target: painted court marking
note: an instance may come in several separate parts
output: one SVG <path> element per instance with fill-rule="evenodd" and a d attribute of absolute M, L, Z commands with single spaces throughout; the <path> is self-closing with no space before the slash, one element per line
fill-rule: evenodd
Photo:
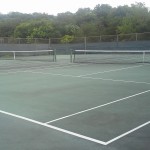
<path fill-rule="evenodd" d="M 49 121 L 45 123 L 40 122 L 35 120 L 18 115 L 8 112 L 1 110 L 0 109 L 0 113 L 7 115 L 24 120 L 29 122 L 43 126 L 49 128 L 62 132 L 67 134 L 81 138 L 89 141 L 97 143 L 103 145 L 107 145 L 129 134 L 141 128 L 150 124 L 150 121 L 147 122 L 131 130 L 116 137 L 106 142 L 89 137 L 83 135 L 70 131 L 60 128 L 57 127 L 49 124 L 47 123 L 50 123 L 63 119 L 80 114 L 86 112 L 102 107 L 115 103 L 121 101 L 126 100 L 132 97 L 133 97 L 146 93 L 150 92 L 150 90 L 149 90 L 126 97 L 101 105 L 88 109 L 82 111 L 66 116 L 53 120 Z M 128 82 L 144 84 L 150 84 L 150 83 L 142 82 L 131 81 L 119 80 L 108 79 L 100 78 L 84 77 L 93 74 L 89 74 L 77 76 L 70 75 L 56 74 L 51 73 L 37 72 L 27 70 L 25 71 L 18 71 L 14 72 L 2 73 L 3 74 L 7 74 L 23 72 L 38 73 L 42 74 L 46 74 L 62 76 L 66 77 L 81 78 L 86 79 L 103 80 L 108 80 L 116 82 Z M 92 73 L 95 74 L 116 71 L 133 68 L 142 66 L 144 65 L 141 65 L 137 66 L 131 67 L 116 69 L 102 72 Z"/>
<path fill-rule="evenodd" d="M 105 143 L 107 145 L 117 140 L 118 140 L 123 137 L 135 131 L 140 129 L 141 128 L 150 124 L 150 121 L 149 121 L 145 123 L 141 125 L 140 125 L 137 127 L 133 129 L 118 136 L 110 140 Z"/>
<path fill-rule="evenodd" d="M 47 124 L 49 123 L 60 120 L 66 118 L 85 112 L 96 109 L 97 108 L 99 108 L 105 106 L 121 101 L 128 99 L 132 97 L 133 97 L 146 93 L 150 92 L 150 90 L 146 90 L 148 91 L 145 91 L 132 95 L 129 96 L 121 99 L 115 100 L 117 101 L 113 101 L 109 103 L 108 103 L 95 107 L 80 112 L 70 115 L 60 118 L 56 119 L 55 120 L 44 123 L 28 118 L 8 112 L 1 110 L 0 109 L 0 113 L 15 117 L 16 118 L 18 118 L 26 121 L 31 122 L 35 124 L 39 124 L 38 125 L 53 129 L 64 133 L 67 134 L 81 138 L 85 140 L 86 140 L 97 143 L 103 145 L 107 145 L 127 135 L 149 124 L 150 124 L 150 121 L 147 122 L 127 132 L 106 142 L 99 140 L 86 136 L 70 131 L 64 129 L 51 125 Z"/>
<path fill-rule="evenodd" d="M 147 122 L 127 132 L 121 135 L 106 142 L 99 140 L 89 137 L 73 132 L 54 126 L 44 123 L 28 118 L 18 115 L 8 112 L 1 110 L 0 109 L 0 113 L 10 116 L 24 120 L 32 123 L 37 124 L 41 126 L 42 126 L 53 129 L 54 130 L 62 132 L 66 134 L 67 134 L 81 138 L 85 140 L 86 140 L 96 143 L 103 145 L 105 145 L 105 146 L 125 136 L 145 126 L 149 124 L 150 124 L 150 121 Z"/>
<path fill-rule="evenodd" d="M 135 68 L 143 66 L 144 65 L 137 65 L 139 66 L 135 66 L 122 68 L 111 70 L 100 72 L 93 73 L 82 75 L 78 76 L 80 77 L 83 77 L 93 75 L 106 73 L 110 72 L 114 72 L 123 70 Z"/>
<path fill-rule="evenodd" d="M 94 142 L 99 144 L 106 145 L 106 142 L 101 141 L 96 139 L 91 138 L 77 133 L 62 129 L 63 128 L 58 128 L 58 127 L 46 124 L 32 119 L 28 118 L 18 115 L 11 113 L 1 110 L 0 109 L 0 113 L 2 113 L 13 117 L 21 119 L 26 121 L 31 122 L 35 124 L 39 124 L 38 125 L 53 129 L 67 134 L 81 138 L 86 140 Z"/>
<path fill-rule="evenodd" d="M 36 67 L 38 66 L 34 67 L 31 67 L 27 68 L 27 70 L 25 70 L 19 71 L 22 72 L 29 72 L 27 71 L 31 72 L 29 71 L 34 72 L 32 70 L 28 70 L 29 69 L 41 70 L 50 69 L 50 70 L 53 69 L 61 68 L 59 69 L 64 68 L 68 68 L 74 66 L 74 67 L 79 66 L 84 66 L 89 64 L 75 64 L 71 65 L 73 64 L 65 66 L 62 66 L 59 64 L 60 65 L 56 64 L 59 66 L 55 66 L 51 68 L 47 67 L 41 68 Z M 98 74 L 102 73 L 113 72 L 126 69 L 131 69 L 132 68 L 144 66 L 145 65 L 137 65 L 139 66 L 135 66 L 122 68 L 111 70 L 104 71 L 93 73 L 88 74 L 84 75 L 80 75 L 77 77 L 82 77 L 90 75 Z M 17 69 L 8 69 L 10 70 L 6 70 L 9 72 L 1 73 L 0 74 L 8 74 L 15 73 L 15 72 L 15 71 L 11 72 L 11 70 L 15 70 Z M 17 74 L 18 72 L 17 70 L 16 72 Z M 44 66 L 39 66 L 42 67 Z"/>
<path fill-rule="evenodd" d="M 28 73 L 41 74 L 48 75 L 59 76 L 66 77 L 79 78 L 86 79 L 97 80 L 110 81 L 117 82 L 130 83 L 141 84 L 145 84 L 150 85 L 150 83 L 148 82 L 141 82 L 126 80 L 118 80 L 107 78 L 99 78 L 89 77 L 85 77 L 70 75 L 61 74 L 49 73 L 39 72 L 35 71 L 37 72 L 33 71 L 26 70 L 24 71 L 16 71 L 12 72 L 14 71 L 10 72 L 0 73 L 1 76 L 1 74 L 4 75 L 12 74 L 21 73 Z"/>
<path fill-rule="evenodd" d="M 27 67 L 28 68 L 16 68 L 18 69 L 14 68 L 5 70 L 8 72 L 0 73 L 1 74 L 9 73 L 8 74 L 14 73 L 16 72 L 12 70 L 23 69 L 27 69 L 27 70 L 22 71 L 24 70 L 20 71 L 21 72 L 28 71 L 28 69 L 40 70 L 44 70 L 48 69 L 52 70 L 50 69 L 57 69 L 61 68 L 59 69 L 68 68 L 82 66 L 88 65 L 86 64 L 72 64 L 71 63 L 67 64 L 63 65 L 65 64 L 61 65 L 63 64 L 54 64 L 50 66 L 45 67 L 45 65 L 40 65 L 39 63 L 40 67 L 39 66 L 29 67 L 27 66 L 29 65 L 20 65 L 22 66 L 19 65 L 19 67 Z M 9 66 L 11 65 L 5 67 L 13 67 L 11 66 L 15 67 L 18 67 L 18 66 L 13 66 L 15 65 Z M 16 73 L 18 72 L 17 70 Z"/>
<path fill-rule="evenodd" d="M 82 77 L 78 76 L 61 74 L 49 73 L 40 72 L 30 71 L 23 71 L 23 72 L 39 74 L 51 75 L 56 76 L 68 77 L 77 78 L 87 79 L 98 80 L 108 81 L 119 82 L 129 83 L 144 84 L 148 84 L 149 86 L 150 83 L 148 82 L 142 82 L 132 81 L 128 80 L 130 81 L 122 80 L 117 80 L 105 78 L 101 78 L 87 77 Z"/>
<path fill-rule="evenodd" d="M 117 80 L 105 78 L 101 78 L 87 77 L 86 76 L 94 74 L 104 73 L 108 72 L 112 72 L 122 70 L 129 69 L 137 67 L 140 67 L 144 65 L 139 65 L 137 66 L 129 67 L 117 69 L 105 71 L 103 72 L 99 72 L 85 75 L 81 75 L 77 76 L 73 75 L 61 74 L 51 73 L 47 73 L 28 70 L 16 71 L 6 72 L 0 73 L 0 74 L 4 75 L 2 74 L 8 74 L 23 73 L 29 73 L 27 72 L 32 73 L 43 74 L 47 75 L 47 74 L 55 76 L 69 77 L 76 78 L 90 79 L 97 80 L 109 81 L 118 82 L 130 83 L 143 84 L 147 84 L 149 85 L 150 83 L 146 82 L 142 82 L 132 81 L 128 80 L 130 81 L 122 80 Z M 55 68 L 51 68 L 49 69 L 61 68 L 63 67 L 56 67 Z M 48 68 L 44 68 L 42 69 L 36 69 L 39 70 L 43 70 Z M 73 67 L 71 66 L 66 66 L 62 68 L 69 67 Z M 30 69 L 32 69 L 31 67 Z"/>
<path fill-rule="evenodd" d="M 78 113 L 75 113 L 62 117 L 56 119 L 46 122 L 46 124 L 54 122 L 67 118 L 77 115 L 84 113 L 89 111 L 94 110 L 98 108 L 99 108 L 112 104 L 122 101 L 126 100 L 130 98 L 138 96 L 146 93 L 150 92 L 150 90 L 146 90 L 148 91 L 145 91 L 132 95 L 119 99 L 111 102 L 107 103 L 94 107 L 92 107 L 92 108 L 77 112 Z"/>

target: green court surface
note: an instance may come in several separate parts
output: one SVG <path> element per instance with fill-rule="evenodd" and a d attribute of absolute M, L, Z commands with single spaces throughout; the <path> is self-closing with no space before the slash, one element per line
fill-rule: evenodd
<path fill-rule="evenodd" d="M 0 149 L 15 150 L 88 150 L 148 150 L 150 146 L 149 142 L 150 140 L 150 64 L 90 64 L 70 63 L 69 58 L 61 57 L 61 59 L 56 62 L 40 62 L 0 60 Z"/>

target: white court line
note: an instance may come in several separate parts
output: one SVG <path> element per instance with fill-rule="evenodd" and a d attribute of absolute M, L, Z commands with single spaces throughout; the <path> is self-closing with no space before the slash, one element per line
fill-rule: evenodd
<path fill-rule="evenodd" d="M 57 76 L 70 77 L 77 78 L 90 79 L 97 80 L 110 81 L 117 82 L 132 83 L 141 84 L 145 84 L 149 85 L 150 83 L 146 82 L 142 82 L 132 81 L 128 80 L 130 81 L 122 80 L 117 80 L 111 79 L 105 78 L 107 79 L 103 78 L 99 78 L 89 77 L 84 77 L 84 75 L 75 76 L 73 75 L 57 74 L 51 73 L 37 72 L 38 71 L 34 72 L 36 71 L 24 70 L 25 71 L 21 70 L 23 71 L 18 70 L 20 71 L 5 72 L 1 73 L 0 74 L 4 75 L 2 74 L 11 74 L 20 73 L 24 73 L 28 72 L 32 73 L 45 74 L 45 75 L 47 74 L 55 76 Z M 140 65 L 138 66 L 133 66 L 135 67 L 139 67 L 144 65 Z M 54 69 L 58 67 L 53 67 L 55 68 L 48 68 L 50 69 Z M 68 67 L 73 67 L 71 66 L 66 66 L 63 68 Z M 36 69 L 39 70 L 44 70 L 45 68 L 41 69 Z M 102 73 L 106 72 L 104 71 L 105 72 L 100 72 Z M 120 67 L 119 71 L 121 69 Z M 62 68 L 64 67 L 59 67 Z M 112 71 L 107 71 L 110 72 Z M 127 68 L 129 68 L 128 66 Z M 114 69 L 113 71 L 115 71 Z"/>
<path fill-rule="evenodd" d="M 107 145 L 125 136 L 143 127 L 149 124 L 150 124 L 150 121 L 147 122 L 131 130 L 116 137 L 106 142 L 106 146 Z"/>
<path fill-rule="evenodd" d="M 36 67 L 28 68 L 27 69 L 42 70 L 51 69 L 49 70 L 54 69 L 58 69 L 69 68 L 73 67 L 84 66 L 88 64 L 79 64 L 81 65 L 77 64 L 73 64 L 69 63 L 67 64 L 64 65 L 66 66 L 59 64 L 56 65 L 58 66 L 52 66 L 46 67 L 42 66 L 45 68 L 40 68 Z M 40 65 L 40 67 L 41 67 L 41 66 Z"/>
<path fill-rule="evenodd" d="M 148 82 L 142 82 L 132 81 L 128 80 L 130 81 L 124 80 L 117 80 L 105 78 L 100 78 L 88 77 L 84 77 L 72 75 L 59 74 L 51 73 L 37 72 L 38 71 L 34 72 L 36 71 L 24 70 L 25 71 L 21 70 L 23 71 L 6 72 L 0 73 L 0 75 L 5 75 L 19 73 L 30 73 L 41 74 L 48 75 L 59 76 L 66 77 L 79 78 L 86 79 L 97 80 L 110 81 L 117 82 L 130 83 L 141 84 L 145 84 L 149 85 L 150 83 Z"/>
<path fill-rule="evenodd" d="M 140 67 L 145 65 L 137 65 L 139 66 L 126 67 L 117 69 L 111 70 L 100 72 L 93 73 L 82 75 L 78 76 L 80 77 L 83 77 L 93 75 L 106 73 L 119 71 L 129 69 Z"/>
<path fill-rule="evenodd" d="M 144 94 L 150 92 L 150 90 L 146 90 L 148 91 L 144 91 L 133 95 L 131 95 L 127 97 L 122 98 L 111 102 L 100 105 L 99 106 L 93 107 L 89 109 L 88 109 L 75 113 L 62 117 L 49 121 L 46 122 L 46 124 L 47 124 L 61 120 L 67 118 L 77 115 L 84 113 L 89 111 L 94 110 L 98 108 L 100 108 L 108 105 L 113 104 L 117 102 L 123 101 L 128 99 L 134 97 Z"/>
<path fill-rule="evenodd" d="M 63 133 L 78 137 L 82 139 L 90 141 L 96 143 L 103 145 L 105 145 L 105 146 L 125 136 L 145 126 L 149 124 L 150 124 L 150 121 L 147 122 L 127 132 L 122 134 L 121 135 L 114 138 L 106 142 L 99 140 L 89 137 L 83 135 L 70 131 L 54 126 L 44 123 L 28 118 L 18 115 L 11 113 L 1 110 L 0 109 L 0 113 L 10 116 L 24 120 L 38 125 L 42 126 L 58 131 L 63 132 Z"/>
<path fill-rule="evenodd" d="M 80 78 L 89 79 L 98 80 L 109 81 L 118 82 L 131 83 L 141 84 L 145 84 L 149 85 L 150 83 L 148 82 L 140 82 L 127 80 L 117 80 L 111 79 L 105 78 L 107 79 L 103 78 L 98 78 L 86 77 L 82 77 Z"/>
<path fill-rule="evenodd" d="M 61 66 L 61 64 L 56 64 L 59 66 L 54 66 L 46 67 L 42 66 L 38 67 L 39 66 L 32 67 L 28 67 L 25 65 L 22 67 L 27 67 L 26 70 L 19 71 L 21 70 L 16 71 L 16 73 L 20 72 L 22 72 L 31 71 L 27 69 L 41 70 L 50 69 L 50 70 L 53 69 L 57 69 L 61 68 L 59 69 L 63 68 L 61 69 L 65 68 L 69 68 L 73 66 L 75 67 L 78 66 L 84 66 L 89 64 L 77 64 L 69 65 L 69 64 L 72 64 L 70 63 L 67 65 L 69 66 Z M 103 73 L 115 71 L 126 69 L 137 67 L 143 66 L 144 65 L 139 65 L 137 66 L 129 67 L 117 69 L 111 70 L 101 72 L 93 73 L 84 75 L 80 75 L 77 77 L 82 77 L 95 74 Z M 15 73 L 14 71 L 12 72 L 10 71 L 15 70 L 17 69 L 16 68 L 5 70 L 9 72 L 0 73 L 1 74 L 8 74 Z M 45 68 L 40 68 L 40 67 L 44 67 Z M 56 65 L 55 63 L 54 65 Z M 53 68 L 50 68 L 51 67 Z"/>
<path fill-rule="evenodd" d="M 105 78 L 107 79 L 103 78 L 99 78 L 87 77 L 83 77 L 71 75 L 70 75 L 65 74 L 67 75 L 63 74 L 47 73 L 41 72 L 29 71 L 24 71 L 22 72 L 27 72 L 41 74 L 49 75 L 58 76 L 66 77 L 79 78 L 85 79 L 98 80 L 108 81 L 119 82 L 129 83 L 144 84 L 148 84 L 149 86 L 150 83 L 146 82 L 139 82 L 133 81 L 119 80 L 109 79 Z"/>
<path fill-rule="evenodd" d="M 83 65 L 85 66 L 85 65 L 87 65 L 87 64 L 81 64 L 79 65 L 79 64 L 74 64 L 73 65 L 72 64 L 70 65 L 70 63 L 69 64 L 65 64 L 66 66 L 59 64 L 56 65 L 55 63 L 53 66 L 47 66 L 46 68 L 45 66 L 41 66 L 39 67 L 39 66 L 35 66 L 35 67 L 28 67 L 28 66 L 23 66 L 23 67 L 27 67 L 27 68 L 21 68 L 21 69 L 25 69 L 25 70 L 20 70 L 20 68 L 19 68 L 19 70 L 17 68 L 8 69 L 3 71 L 7 71 L 7 72 L 2 72 L 2 73 L 0 73 L 0 74 L 11 74 L 11 73 L 18 73 L 18 72 L 27 72 L 27 71 L 30 71 L 30 69 L 34 69 L 34 70 L 47 70 L 47 69 L 50 69 L 51 70 L 51 69 L 63 69 L 64 68 L 78 67 L 78 66 L 83 66 Z M 18 71 L 13 71 L 13 70 L 18 70 Z M 19 66 L 19 67 L 22 67 L 22 66 Z M 17 65 L 16 67 L 18 67 Z M 42 69 L 41 67 L 43 67 Z M 13 66 L 14 67 L 14 66 Z"/>
<path fill-rule="evenodd" d="M 11 113 L 1 110 L 0 109 L 0 113 L 7 115 L 12 116 L 16 118 L 18 118 L 26 121 L 31 122 L 35 124 L 39 124 L 38 125 L 53 129 L 57 131 L 59 131 L 67 134 L 81 138 L 85 140 L 86 140 L 97 143 L 102 145 L 106 145 L 106 142 L 105 142 L 92 138 L 86 136 L 73 132 L 60 128 L 59 128 L 55 126 L 49 125 L 35 120 L 28 118 L 18 115 Z"/>

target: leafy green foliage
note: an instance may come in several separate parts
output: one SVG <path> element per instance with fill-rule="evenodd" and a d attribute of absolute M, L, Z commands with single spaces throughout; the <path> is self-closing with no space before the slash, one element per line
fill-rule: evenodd
<path fill-rule="evenodd" d="M 61 43 L 66 43 L 66 44 L 71 42 L 72 40 L 73 42 L 74 36 L 66 35 L 61 38 Z"/>
<path fill-rule="evenodd" d="M 8 14 L 4 15 L 5 14 L 0 14 L 0 37 L 6 37 L 27 38 L 31 39 L 36 38 L 49 38 L 53 37 L 55 38 L 60 37 L 64 37 L 61 39 L 68 39 L 69 41 L 69 37 L 86 36 L 93 36 L 119 34 L 137 33 L 146 32 L 150 32 L 150 13 L 144 3 L 140 3 L 131 4 L 131 7 L 127 6 L 127 5 L 114 8 L 109 5 L 105 4 L 100 5 L 100 4 L 96 5 L 92 11 L 90 8 L 79 8 L 76 13 L 67 12 L 58 14 L 57 16 L 50 15 L 43 13 L 24 14 L 17 12 L 12 12 Z"/>
<path fill-rule="evenodd" d="M 52 36 L 50 35 L 53 35 L 54 28 L 52 23 L 48 20 L 44 19 L 45 20 L 41 19 L 43 20 L 35 20 L 28 22 L 22 23 L 17 26 L 14 33 L 15 37 L 19 37 L 21 38 L 25 37 L 32 38 L 48 38 Z"/>

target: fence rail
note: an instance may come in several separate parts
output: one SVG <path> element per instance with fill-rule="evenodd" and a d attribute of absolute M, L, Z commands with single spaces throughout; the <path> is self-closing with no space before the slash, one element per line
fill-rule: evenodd
<path fill-rule="evenodd" d="M 81 37 L 75 37 L 68 43 L 66 43 L 62 42 L 62 38 L 52 38 L 48 39 L 36 38 L 33 39 L 29 38 L 16 38 L 4 37 L 0 37 L 0 51 L 4 50 L 8 51 L 13 50 L 21 51 L 19 50 L 33 50 L 52 49 L 56 49 L 58 54 L 68 54 L 70 53 L 70 49 L 82 49 L 89 50 L 87 49 L 104 50 L 150 50 L 150 32 L 146 32 L 148 33 L 138 33 L 128 34 L 108 35 L 95 36 Z"/>
<path fill-rule="evenodd" d="M 72 41 L 69 42 L 71 43 L 82 43 L 86 44 L 88 41 L 88 43 L 97 42 L 113 42 L 130 41 L 141 41 L 150 40 L 150 32 L 147 32 L 143 33 L 136 33 L 126 34 L 110 35 L 91 36 L 85 37 L 74 37 Z M 0 44 L 50 44 L 61 44 L 61 39 L 63 38 L 51 38 L 47 39 L 39 38 L 21 38 L 5 37 L 0 37 Z"/>

